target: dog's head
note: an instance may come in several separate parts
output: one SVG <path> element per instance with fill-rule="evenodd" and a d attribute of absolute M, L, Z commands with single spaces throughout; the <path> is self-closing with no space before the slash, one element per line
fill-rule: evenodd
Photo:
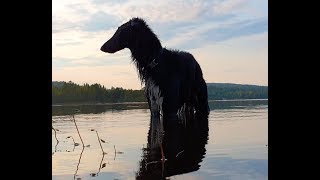
<path fill-rule="evenodd" d="M 109 53 L 114 53 L 121 50 L 125 48 L 130 48 L 131 43 L 132 44 L 134 36 L 134 30 L 135 32 L 138 25 L 139 27 L 139 20 L 141 20 L 142 19 L 134 18 L 120 26 L 115 33 L 108 41 L 104 43 L 100 49 L 101 51 Z"/>

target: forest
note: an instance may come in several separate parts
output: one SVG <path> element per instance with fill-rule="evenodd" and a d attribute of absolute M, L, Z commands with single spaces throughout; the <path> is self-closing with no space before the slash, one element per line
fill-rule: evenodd
<path fill-rule="evenodd" d="M 86 83 L 82 85 L 77 84 L 71 81 L 67 82 L 61 81 L 52 81 L 52 104 L 82 103 L 109 103 L 132 102 L 146 102 L 146 98 L 144 96 L 144 88 L 140 89 L 141 90 L 124 89 L 120 87 L 111 87 L 109 90 L 102 85 L 96 83 L 90 85 Z M 268 99 L 268 87 L 266 86 L 247 85 L 226 83 L 207 83 L 208 93 L 208 99 L 211 100 L 238 99 Z"/>
<path fill-rule="evenodd" d="M 208 95 L 208 99 L 211 100 L 233 99 L 268 99 L 268 86 L 247 85 L 238 84 L 224 83 L 207 83 Z"/>

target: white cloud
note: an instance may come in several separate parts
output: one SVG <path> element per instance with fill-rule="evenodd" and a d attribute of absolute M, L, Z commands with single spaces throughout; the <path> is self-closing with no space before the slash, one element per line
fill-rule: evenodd
<path fill-rule="evenodd" d="M 209 23 L 203 26 L 199 27 L 195 26 L 184 29 L 182 32 L 177 32 L 177 35 L 167 41 L 163 43 L 165 46 L 172 47 L 176 47 L 181 44 L 185 43 L 195 38 L 201 34 L 205 32 L 209 29 L 216 27 L 216 25 Z"/>
<path fill-rule="evenodd" d="M 191 40 L 196 38 L 200 36 L 201 34 L 205 33 L 210 30 L 221 28 L 225 28 L 230 26 L 234 23 L 234 19 L 227 19 L 229 20 L 218 22 L 208 22 L 200 26 L 196 25 L 188 27 L 189 28 L 181 29 L 184 31 L 180 32 L 177 32 L 177 35 L 166 42 L 163 43 L 169 47 L 174 47 L 187 42 L 190 41 L 191 44 L 192 42 Z"/>
<path fill-rule="evenodd" d="M 241 0 L 207 1 L 203 0 L 153 1 L 135 0 L 118 3 L 107 1 L 100 3 L 95 3 L 91 0 L 53 0 L 53 40 L 52 44 L 53 58 L 53 80 L 73 81 L 80 83 L 101 83 L 107 87 L 114 86 L 120 86 L 128 88 L 141 89 L 140 83 L 134 65 L 130 63 L 130 51 L 126 49 L 113 54 L 104 53 L 100 51 L 100 46 L 113 35 L 117 26 L 133 17 L 144 17 L 151 27 L 157 27 L 154 32 L 161 30 L 165 37 L 160 37 L 164 46 L 171 48 L 178 48 L 182 44 L 187 43 L 211 30 L 219 28 L 226 28 L 235 23 L 249 19 L 254 19 L 267 16 L 267 12 L 260 9 L 267 9 L 261 5 L 257 1 Z M 219 43 L 212 42 L 208 44 L 200 41 L 198 48 L 190 50 L 197 58 L 204 71 L 205 77 L 209 82 L 230 82 L 245 81 L 266 84 L 267 80 L 267 33 L 262 34 L 235 38 Z M 221 20 L 213 20 L 214 18 L 227 17 L 229 14 L 234 16 Z M 110 18 L 117 18 L 111 24 Z M 97 27 L 92 27 L 97 23 Z"/>
<path fill-rule="evenodd" d="M 98 12 L 103 12 L 114 16 L 118 18 L 122 22 L 128 21 L 131 17 L 142 17 L 151 22 L 163 23 L 172 22 L 188 22 L 196 20 L 198 17 L 207 11 L 211 11 L 208 8 L 208 2 L 204 1 L 195 0 L 183 1 L 182 0 L 176 1 L 156 1 L 158 2 L 150 1 L 127 1 L 120 4 L 117 4 L 113 2 L 110 2 L 95 4 L 91 1 L 88 0 L 72 1 L 54 0 L 53 5 L 53 27 L 54 31 L 58 31 L 62 29 L 78 28 L 83 26 L 83 24 L 87 22 L 94 21 L 93 15 Z"/>
<path fill-rule="evenodd" d="M 238 11 L 242 8 L 245 7 L 245 6 L 248 2 L 248 0 L 227 0 L 223 1 L 215 1 L 213 8 L 212 8 L 215 15 L 222 14 L 235 13 L 233 12 Z"/>
<path fill-rule="evenodd" d="M 107 3 L 103 4 L 99 4 L 99 9 L 106 9 L 107 13 L 112 14 L 119 17 L 123 22 L 128 20 L 132 17 L 143 17 L 151 22 L 163 23 L 167 22 L 188 21 L 194 20 L 199 14 L 203 12 L 205 5 L 204 1 L 183 1 L 157 1 L 156 3 L 153 1 L 129 1 L 121 4 Z"/>

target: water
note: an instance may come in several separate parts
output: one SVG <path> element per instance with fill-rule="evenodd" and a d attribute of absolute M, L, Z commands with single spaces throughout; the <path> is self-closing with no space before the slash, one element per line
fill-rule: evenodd
<path fill-rule="evenodd" d="M 73 179 L 163 179 L 162 176 L 172 179 L 233 179 L 237 180 L 258 179 L 268 179 L 268 100 L 247 100 L 245 101 L 216 101 L 210 102 L 210 114 L 207 125 L 196 125 L 186 128 L 173 128 L 165 132 L 165 137 L 161 140 L 158 126 L 150 120 L 150 114 L 146 104 L 135 103 L 131 104 L 117 104 L 77 106 L 53 106 L 52 124 L 56 130 L 57 144 L 54 131 L 52 131 L 52 180 Z M 91 145 L 83 148 L 75 125 L 70 114 L 76 107 L 80 112 L 75 115 L 76 123 L 85 146 Z M 72 138 L 81 145 L 74 146 Z M 98 136 L 106 143 L 99 143 Z M 167 160 L 161 159 L 163 154 Z"/>

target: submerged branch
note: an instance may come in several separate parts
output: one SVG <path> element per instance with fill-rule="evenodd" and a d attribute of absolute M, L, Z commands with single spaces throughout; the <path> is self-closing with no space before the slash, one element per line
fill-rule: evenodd
<path fill-rule="evenodd" d="M 74 175 L 74 180 L 75 180 L 75 178 L 77 174 L 79 167 L 79 166 L 81 159 L 84 149 L 84 145 L 82 148 L 82 150 L 80 154 L 79 161 L 78 162 L 76 171 Z"/>
<path fill-rule="evenodd" d="M 53 129 L 55 134 L 55 138 L 57 142 L 55 146 L 55 152 L 57 152 L 57 145 L 59 144 L 59 140 L 57 138 L 56 134 L 56 130 L 52 125 L 52 129 Z"/>
<path fill-rule="evenodd" d="M 56 129 L 52 126 L 53 131 L 54 129 L 55 134 L 55 138 L 57 142 L 58 145 L 59 142 L 56 135 Z"/>
<path fill-rule="evenodd" d="M 100 137 L 99 136 L 97 130 L 96 132 L 100 146 L 103 153 L 103 154 L 107 154 L 103 149 L 103 148 L 100 141 L 101 141 Z"/>
<path fill-rule="evenodd" d="M 78 134 L 82 143 L 83 147 L 85 147 L 84 143 L 82 139 L 78 128 L 75 120 L 74 115 L 72 115 L 74 124 L 75 124 Z"/>
<path fill-rule="evenodd" d="M 102 164 L 102 163 L 104 159 L 105 154 L 104 152 L 100 163 L 98 172 L 97 173 L 97 177 L 98 175 L 99 174 L 101 169 L 105 167 L 106 163 Z"/>
<path fill-rule="evenodd" d="M 115 152 L 114 161 L 116 157 L 117 152 L 118 154 L 123 154 L 125 152 L 117 151 L 116 152 L 115 144 L 114 147 L 114 154 Z"/>

